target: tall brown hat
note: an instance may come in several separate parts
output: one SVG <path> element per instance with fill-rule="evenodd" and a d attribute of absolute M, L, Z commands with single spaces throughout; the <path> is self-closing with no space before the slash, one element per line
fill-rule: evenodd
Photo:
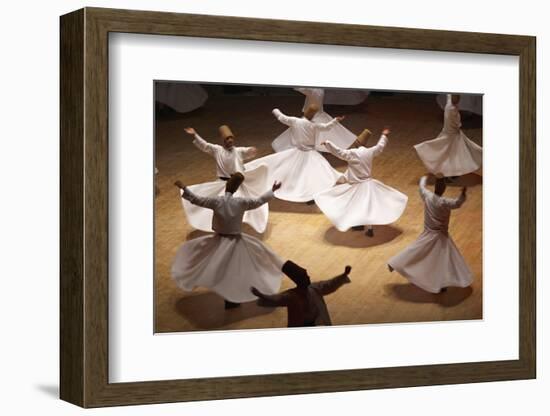
<path fill-rule="evenodd" d="M 229 137 L 235 137 L 231 130 L 230 129 L 227 125 L 221 125 L 219 128 L 219 133 L 222 139 L 224 139 L 224 140 Z"/>
<path fill-rule="evenodd" d="M 304 288 L 310 285 L 311 282 L 306 270 L 295 263 L 289 260 L 284 263 L 282 269 L 283 273 L 287 275 L 298 287 Z"/>
<path fill-rule="evenodd" d="M 370 130 L 368 129 L 364 129 L 357 137 L 357 141 L 360 145 L 365 146 L 368 140 L 368 139 L 372 134 Z"/>
<path fill-rule="evenodd" d="M 319 106 L 315 104 L 310 104 L 304 111 L 304 116 L 308 119 L 312 119 L 314 116 L 319 110 Z"/>
<path fill-rule="evenodd" d="M 237 173 L 231 175 L 230 179 L 226 182 L 226 192 L 235 193 L 244 180 L 244 175 L 239 172 L 235 172 Z"/>

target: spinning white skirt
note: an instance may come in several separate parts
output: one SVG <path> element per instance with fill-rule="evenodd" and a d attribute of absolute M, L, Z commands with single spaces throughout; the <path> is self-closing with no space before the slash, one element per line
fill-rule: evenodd
<path fill-rule="evenodd" d="M 267 181 L 267 167 L 260 165 L 253 169 L 245 171 L 245 180 L 234 195 L 235 197 L 258 198 L 271 188 Z M 212 232 L 212 226 L 213 210 L 197 206 L 182 198 L 182 205 L 189 223 L 193 228 L 208 232 Z M 262 233 L 266 230 L 269 212 L 268 202 L 258 208 L 244 212 L 243 222 L 247 223 L 257 232 Z M 194 185 L 188 187 L 194 194 L 206 197 L 224 196 L 225 192 L 226 181 L 220 180 Z"/>
<path fill-rule="evenodd" d="M 428 170 L 434 174 L 442 174 L 447 177 L 452 176 L 461 176 L 478 170 L 482 165 L 482 148 L 471 140 L 461 131 L 459 133 L 451 134 L 443 132 L 435 139 L 423 142 L 414 146 L 420 158 Z"/>
<path fill-rule="evenodd" d="M 339 123 L 335 123 L 329 130 L 323 131 L 319 131 L 315 139 L 315 146 L 318 151 L 327 152 L 326 147 L 320 144 L 329 139 L 334 144 L 341 148 L 346 149 L 356 140 L 356 135 L 354 134 Z M 290 129 L 287 129 L 272 142 L 272 147 L 275 152 L 281 152 L 292 148 Z M 328 114 L 324 112 L 318 112 L 314 117 L 312 121 L 319 123 L 325 123 L 330 122 L 333 118 Z"/>
<path fill-rule="evenodd" d="M 197 287 L 207 287 L 229 301 L 238 303 L 252 301 L 257 298 L 249 291 L 252 286 L 267 294 L 274 294 L 279 291 L 283 274 L 281 270 L 283 262 L 276 254 L 255 237 L 245 234 L 230 236 L 221 236 L 217 233 L 197 238 L 185 243 L 179 248 L 172 266 L 172 277 L 181 289 L 190 291 Z"/>
<path fill-rule="evenodd" d="M 380 225 L 395 222 L 402 214 L 406 206 L 408 199 L 406 195 L 372 178 L 365 181 L 356 183 L 344 183 L 322 192 L 315 197 L 315 201 L 321 210 L 329 219 L 339 231 L 345 231 L 354 226 L 367 225 Z"/>
<path fill-rule="evenodd" d="M 314 150 L 304 151 L 295 148 L 291 148 L 282 152 L 271 154 L 248 163 L 244 167 L 253 169 L 260 165 L 266 165 L 268 170 L 268 182 L 280 181 L 282 184 L 281 188 L 275 191 L 275 196 L 280 199 L 295 202 L 306 202 L 314 199 L 315 195 L 320 192 L 332 187 L 343 175 L 333 168 L 321 154 Z"/>
<path fill-rule="evenodd" d="M 443 287 L 468 287 L 472 282 L 474 276 L 451 238 L 448 234 L 425 229 L 418 239 L 403 251 L 389 260 L 388 264 L 415 285 L 431 293 L 438 293 Z"/>

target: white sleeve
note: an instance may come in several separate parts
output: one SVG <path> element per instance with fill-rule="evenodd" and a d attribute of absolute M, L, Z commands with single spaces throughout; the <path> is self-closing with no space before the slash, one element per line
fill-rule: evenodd
<path fill-rule="evenodd" d="M 442 200 L 443 204 L 451 209 L 456 209 L 461 207 L 466 200 L 466 194 L 462 193 L 461 193 L 459 197 L 455 198 L 442 198 Z"/>
<path fill-rule="evenodd" d="M 340 159 L 345 161 L 349 161 L 352 159 L 353 153 L 352 151 L 348 150 L 342 149 L 335 145 L 331 142 L 327 140 L 325 144 L 326 147 L 329 152 Z"/>
<path fill-rule="evenodd" d="M 337 123 L 339 121 L 335 118 L 332 119 L 332 120 L 326 123 L 314 123 L 315 127 L 319 130 L 326 130 L 330 129 L 333 125 Z"/>
<path fill-rule="evenodd" d="M 422 176 L 419 182 L 419 191 L 420 195 L 423 200 L 428 196 L 429 196 L 430 192 L 426 187 L 427 181 L 427 176 Z"/>
<path fill-rule="evenodd" d="M 286 116 L 286 115 L 282 113 L 279 109 L 274 109 L 272 112 L 279 122 L 288 126 L 292 126 L 294 123 L 296 119 L 295 117 Z"/>
<path fill-rule="evenodd" d="M 200 150 L 208 154 L 213 155 L 214 155 L 220 146 L 212 144 L 203 139 L 202 137 L 195 133 L 194 137 L 193 144 Z"/>
<path fill-rule="evenodd" d="M 368 149 L 372 151 L 374 155 L 374 156 L 378 156 L 379 154 L 383 152 L 388 142 L 388 139 L 386 135 L 382 134 L 379 139 L 379 140 L 376 145 Z"/>
<path fill-rule="evenodd" d="M 272 190 L 270 190 L 258 198 L 239 198 L 245 210 L 250 210 L 255 209 L 261 206 L 273 198 L 274 194 Z"/>
<path fill-rule="evenodd" d="M 213 198 L 211 197 L 205 197 L 199 196 L 195 194 L 186 187 L 183 191 L 182 197 L 192 203 L 192 204 L 206 208 L 213 209 L 217 206 L 218 200 L 217 196 Z"/>

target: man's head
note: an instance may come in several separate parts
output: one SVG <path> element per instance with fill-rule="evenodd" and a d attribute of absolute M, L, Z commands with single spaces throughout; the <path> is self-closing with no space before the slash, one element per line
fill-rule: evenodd
<path fill-rule="evenodd" d="M 310 104 L 304 111 L 304 117 L 308 119 L 308 120 L 312 120 L 315 115 L 319 110 L 319 106 L 315 104 Z"/>
<path fill-rule="evenodd" d="M 439 196 L 442 196 L 444 193 L 446 189 L 445 177 L 436 177 L 434 193 Z"/>
<path fill-rule="evenodd" d="M 456 106 L 460 101 L 460 95 L 456 94 L 454 94 L 451 96 L 451 100 L 452 104 Z"/>
<path fill-rule="evenodd" d="M 230 179 L 227 181 L 226 186 L 226 192 L 235 193 L 244 180 L 244 177 L 242 173 L 238 172 L 236 173 L 231 175 Z"/>
<path fill-rule="evenodd" d="M 365 129 L 357 136 L 356 140 L 356 144 L 357 142 L 358 146 L 366 146 L 366 144 L 369 138 L 372 134 L 370 130 L 369 129 Z"/>
<path fill-rule="evenodd" d="M 307 273 L 307 270 L 302 268 L 292 261 L 288 260 L 284 264 L 282 268 L 283 273 L 287 275 L 296 285 L 299 288 L 303 289 L 308 287 L 311 283 L 310 279 Z"/>
<path fill-rule="evenodd" d="M 230 149 L 234 146 L 235 138 L 231 130 L 230 129 L 227 125 L 223 125 L 219 127 L 219 133 L 222 140 L 223 140 L 224 146 L 226 149 Z"/>

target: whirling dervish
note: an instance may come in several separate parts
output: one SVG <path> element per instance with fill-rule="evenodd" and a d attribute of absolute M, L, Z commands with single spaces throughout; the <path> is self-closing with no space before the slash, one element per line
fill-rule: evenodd
<path fill-rule="evenodd" d="M 437 138 L 423 142 L 414 146 L 420 158 L 428 170 L 432 173 L 438 175 L 440 174 L 446 177 L 454 177 L 464 175 L 478 170 L 482 165 L 482 148 L 467 137 L 461 129 L 461 118 L 458 104 L 461 96 L 453 94 L 447 94 L 447 101 L 444 113 L 444 126 Z"/>
<path fill-rule="evenodd" d="M 289 260 L 284 263 L 282 270 L 296 285 L 296 287 L 274 295 L 269 295 L 264 293 L 256 287 L 251 287 L 251 292 L 258 297 L 257 305 L 267 307 L 286 307 L 288 316 L 287 321 L 287 327 L 319 326 L 323 325 L 327 326 L 332 325 L 328 309 L 323 297 L 332 293 L 339 289 L 343 285 L 351 282 L 349 275 L 351 271 L 351 266 L 346 266 L 343 274 L 327 280 L 314 282 L 311 281 L 306 269 Z"/>
<path fill-rule="evenodd" d="M 312 120 L 319 109 L 316 105 L 310 104 L 301 118 L 287 116 L 278 109 L 272 111 L 279 122 L 289 126 L 290 136 L 292 147 L 284 151 L 268 155 L 254 160 L 244 165 L 247 170 L 259 168 L 262 164 L 266 166 L 268 171 L 268 181 L 278 180 L 285 183 L 285 187 L 275 192 L 275 196 L 280 199 L 293 202 L 312 202 L 317 193 L 333 186 L 342 175 L 330 165 L 326 159 L 315 149 L 315 138 L 318 131 L 326 131 L 344 118 L 337 117 L 326 123 L 319 123 Z"/>
<path fill-rule="evenodd" d="M 448 232 L 451 210 L 461 207 L 466 199 L 466 188 L 463 188 L 459 198 L 448 198 L 443 196 L 446 187 L 444 178 L 437 178 L 435 185 L 435 193 L 426 189 L 427 177 L 423 176 L 420 180 L 420 195 L 424 202 L 424 230 L 417 240 L 387 262 L 390 271 L 395 270 L 405 277 L 413 284 L 431 293 L 437 293 L 445 291 L 447 287 L 467 287 L 472 283 L 473 277 L 472 273 Z"/>
<path fill-rule="evenodd" d="M 388 142 L 390 131 L 387 127 L 382 132 L 377 144 L 366 148 L 367 141 L 371 133 L 367 128 L 357 137 L 356 142 L 358 147 L 353 149 L 341 149 L 329 140 L 323 143 L 330 153 L 348 163 L 348 168 L 344 174 L 344 183 L 339 184 L 316 195 L 315 200 L 317 205 L 339 231 L 346 231 L 351 228 L 362 229 L 366 225 L 368 229 L 366 235 L 372 237 L 374 233 L 372 226 L 392 223 L 401 216 L 406 206 L 408 197 L 404 194 L 386 185 L 372 177 L 372 167 L 374 158 L 383 152 Z"/>
<path fill-rule="evenodd" d="M 264 293 L 273 294 L 278 292 L 282 278 L 281 269 L 284 261 L 257 238 L 241 232 L 243 216 L 246 211 L 255 209 L 267 203 L 273 196 L 273 192 L 280 187 L 281 183 L 274 183 L 271 189 L 258 198 L 242 198 L 234 196 L 245 179 L 241 173 L 235 173 L 226 183 L 224 196 L 207 197 L 196 195 L 179 180 L 174 184 L 182 191 L 182 197 L 195 205 L 200 206 L 213 212 L 212 227 L 215 233 L 193 239 L 183 244 L 177 252 L 171 268 L 172 277 L 181 289 L 190 291 L 199 286 L 209 288 L 224 298 L 226 309 L 237 307 L 242 302 L 252 301 L 257 298 L 250 291 L 251 286 L 257 287 Z"/>
<path fill-rule="evenodd" d="M 191 127 L 185 128 L 186 133 L 194 136 L 193 144 L 200 150 L 213 157 L 216 163 L 216 173 L 218 177 L 216 181 L 188 186 L 189 191 L 206 197 L 223 196 L 225 192 L 225 183 L 231 175 L 237 172 L 243 172 L 245 180 L 235 196 L 250 198 L 258 198 L 268 186 L 267 175 L 267 168 L 259 165 L 253 169 L 244 167 L 244 161 L 253 158 L 257 152 L 256 147 L 235 147 L 235 136 L 227 125 L 219 126 L 219 133 L 224 145 L 213 144 L 206 141 Z M 212 211 L 191 203 L 182 198 L 182 204 L 189 223 L 193 228 L 208 232 L 212 232 Z M 258 232 L 263 233 L 267 227 L 269 211 L 268 205 L 265 204 L 256 209 L 244 213 L 244 222 L 248 224 Z"/>
<path fill-rule="evenodd" d="M 315 148 L 319 151 L 325 152 L 327 150 L 320 144 L 329 138 L 339 147 L 346 148 L 350 146 L 355 140 L 355 135 L 339 123 L 335 123 L 327 130 L 317 132 L 315 139 Z M 317 123 L 329 123 L 333 118 L 324 111 L 323 105 L 325 93 L 324 89 L 320 88 L 295 88 L 293 89 L 305 95 L 305 102 L 302 110 L 304 114 L 310 105 L 314 105 L 318 107 L 318 111 L 315 115 L 312 120 Z M 293 146 L 291 129 L 287 129 L 272 142 L 272 147 L 276 152 L 280 152 L 289 149 Z"/>

